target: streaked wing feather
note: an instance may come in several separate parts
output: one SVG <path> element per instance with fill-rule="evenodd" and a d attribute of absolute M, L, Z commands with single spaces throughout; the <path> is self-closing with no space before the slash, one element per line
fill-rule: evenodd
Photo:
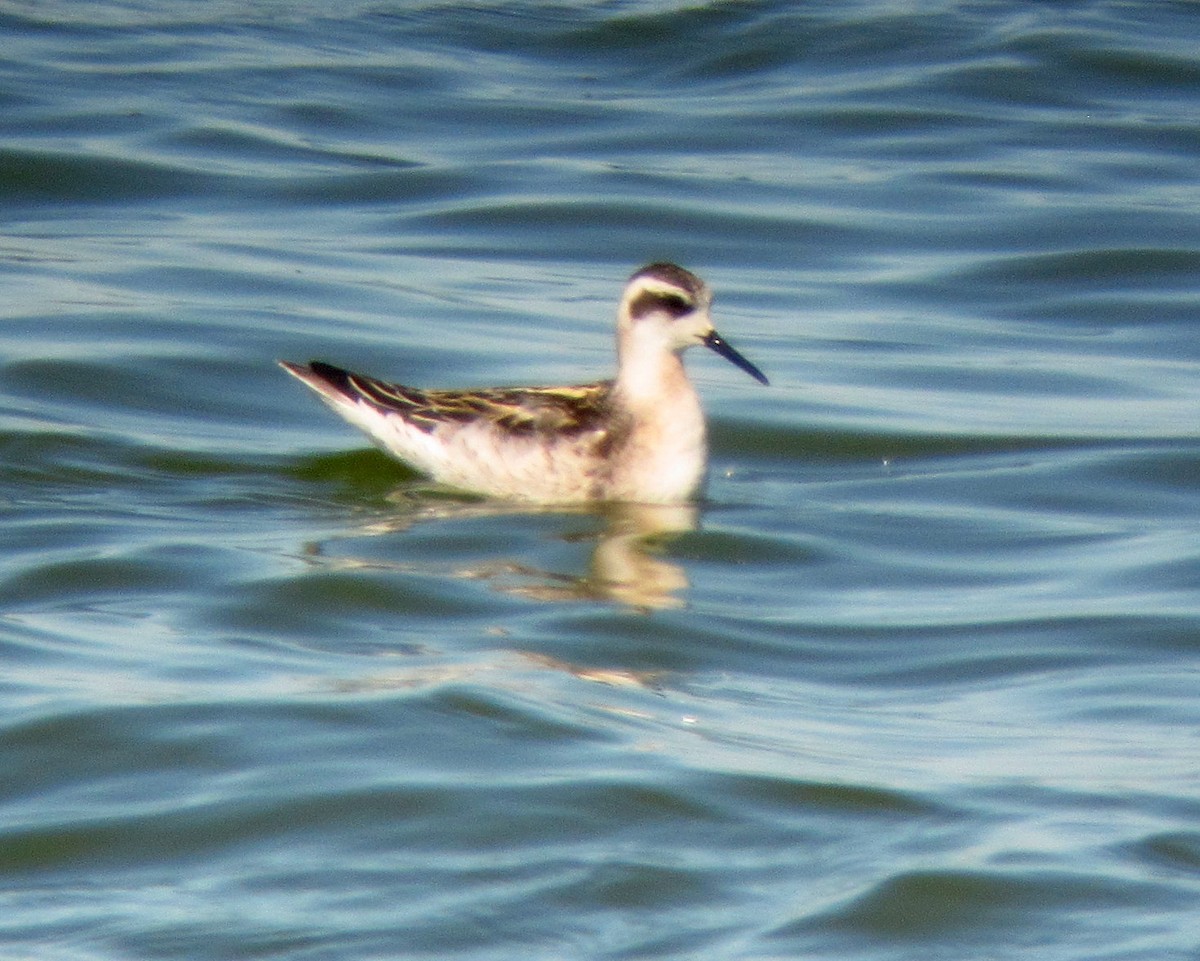
<path fill-rule="evenodd" d="M 555 433 L 578 433 L 593 429 L 604 419 L 607 409 L 613 381 L 603 381 L 584 385 L 460 390 L 423 390 L 379 380 L 365 375 L 350 373 L 341 386 L 360 398 L 382 409 L 395 411 L 426 432 L 432 432 L 439 424 L 483 421 L 512 434 Z"/>

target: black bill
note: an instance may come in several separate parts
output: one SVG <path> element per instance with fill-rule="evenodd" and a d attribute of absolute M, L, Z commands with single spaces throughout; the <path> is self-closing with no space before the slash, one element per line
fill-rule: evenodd
<path fill-rule="evenodd" d="M 753 377 L 762 384 L 769 385 L 768 379 L 759 369 L 725 341 L 713 330 L 703 340 L 704 345 L 726 359 Z"/>

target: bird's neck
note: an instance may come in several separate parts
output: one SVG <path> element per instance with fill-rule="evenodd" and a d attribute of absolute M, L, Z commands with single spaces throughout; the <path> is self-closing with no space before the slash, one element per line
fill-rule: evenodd
<path fill-rule="evenodd" d="M 614 400 L 622 415 L 625 428 L 621 438 L 624 452 L 614 489 L 618 498 L 636 501 L 673 502 L 687 499 L 693 495 L 702 481 L 706 460 L 706 433 L 704 417 L 697 394 L 686 376 L 680 355 L 664 352 L 622 365 L 614 390 Z"/>
<path fill-rule="evenodd" d="M 645 412 L 649 409 L 669 409 L 680 404 L 687 406 L 696 402 L 695 391 L 687 377 L 680 354 L 669 351 L 652 351 L 642 353 L 634 352 L 621 358 L 616 384 L 616 389 L 625 405 L 630 408 Z"/>

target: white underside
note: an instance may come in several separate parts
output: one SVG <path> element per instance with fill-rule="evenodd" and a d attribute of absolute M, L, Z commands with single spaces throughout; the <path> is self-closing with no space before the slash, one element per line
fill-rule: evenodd
<path fill-rule="evenodd" d="M 602 459 L 595 452 L 602 433 L 598 431 L 549 438 L 502 433 L 484 422 L 440 424 L 431 434 L 407 422 L 399 414 L 383 411 L 367 403 L 322 393 L 322 399 L 343 418 L 365 432 L 377 445 L 413 468 L 448 486 L 492 497 L 538 503 L 566 503 L 601 500 L 647 503 L 677 503 L 693 498 L 703 479 L 706 457 L 704 420 L 694 393 L 672 408 L 672 417 L 638 417 L 626 439 Z"/>

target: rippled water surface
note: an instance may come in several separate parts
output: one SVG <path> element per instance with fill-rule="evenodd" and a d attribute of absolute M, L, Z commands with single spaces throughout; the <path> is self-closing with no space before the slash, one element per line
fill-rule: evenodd
<path fill-rule="evenodd" d="M 0 512 L 0 954 L 49 960 L 282 958 L 1193 959 L 1200 955 L 1200 7 L 1189 3 L 346 3 L 37 2 L 0 4 Z M 584 381 L 611 371 L 613 306 L 630 271 L 656 258 L 681 262 L 712 282 L 720 331 L 772 378 L 766 389 L 710 354 L 688 356 L 711 417 L 711 482 L 699 510 L 518 511 L 446 496 L 377 452 L 277 369 L 275 359 L 315 357 L 422 386 Z"/>

